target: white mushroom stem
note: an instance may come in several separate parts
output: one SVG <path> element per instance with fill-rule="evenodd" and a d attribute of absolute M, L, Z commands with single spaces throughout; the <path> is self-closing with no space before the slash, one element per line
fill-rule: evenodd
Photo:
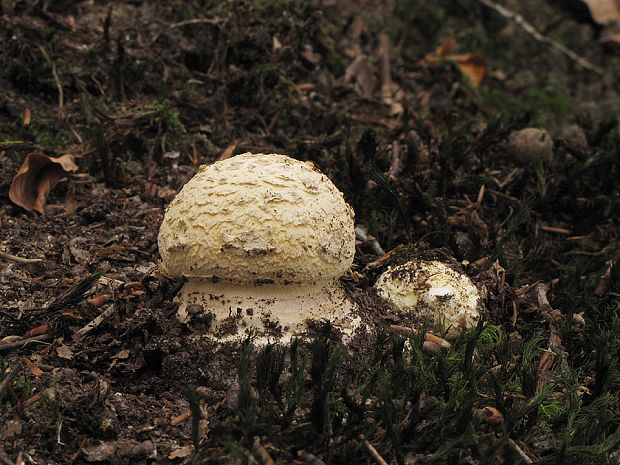
<path fill-rule="evenodd" d="M 213 282 L 207 279 L 189 279 L 177 297 L 180 303 L 177 315 L 180 321 L 187 322 L 191 317 L 191 305 L 201 305 L 200 313 L 214 315 L 214 329 L 217 333 L 223 321 L 230 317 L 236 319 L 238 324 L 247 335 L 253 330 L 262 332 L 273 324 L 274 334 L 281 332 L 280 336 L 287 339 L 306 330 L 306 320 L 322 320 L 328 315 L 333 326 L 341 331 L 346 336 L 351 335 L 361 322 L 359 317 L 352 318 L 351 312 L 356 306 L 347 297 L 338 280 L 299 285 L 263 284 L 259 285 L 237 284 L 226 282 Z"/>

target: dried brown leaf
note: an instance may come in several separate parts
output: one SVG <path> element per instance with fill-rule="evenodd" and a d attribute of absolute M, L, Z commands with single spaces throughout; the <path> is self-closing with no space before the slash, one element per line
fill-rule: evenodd
<path fill-rule="evenodd" d="M 168 458 L 172 460 L 178 458 L 183 458 L 187 457 L 192 454 L 192 450 L 191 446 L 186 445 L 186 446 L 181 447 L 172 451 L 168 456 Z"/>
<path fill-rule="evenodd" d="M 23 360 L 28 368 L 32 374 L 32 375 L 37 377 L 42 375 L 43 371 L 34 363 L 27 358 L 28 357 L 23 357 Z"/>
<path fill-rule="evenodd" d="M 481 84 L 486 76 L 488 68 L 488 63 L 485 57 L 479 54 L 451 54 L 452 38 L 448 36 L 436 51 L 429 54 L 422 60 L 422 63 L 429 65 L 441 59 L 448 59 L 453 61 L 459 69 L 471 82 L 476 87 Z"/>
<path fill-rule="evenodd" d="M 36 211 L 44 215 L 44 209 L 48 195 L 51 190 L 61 179 L 66 177 L 71 173 L 75 172 L 78 168 L 72 155 L 66 155 L 56 158 L 40 153 L 34 152 L 27 155 L 23 164 L 14 178 L 9 191 L 9 196 L 11 201 L 29 211 Z"/>
<path fill-rule="evenodd" d="M 72 360 L 73 358 L 73 354 L 71 350 L 68 346 L 62 344 L 57 347 L 56 348 L 57 355 L 61 358 L 67 359 L 68 360 Z"/>
<path fill-rule="evenodd" d="M 601 25 L 606 25 L 615 22 L 620 22 L 620 0 L 582 0 L 587 6 L 594 21 Z"/>
<path fill-rule="evenodd" d="M 363 97 L 367 98 L 371 97 L 377 85 L 377 79 L 367 57 L 363 55 L 358 57 L 347 67 L 344 78 L 345 82 L 355 82 L 355 88 Z"/>
<path fill-rule="evenodd" d="M 482 409 L 482 413 L 484 421 L 490 424 L 495 426 L 501 424 L 504 420 L 504 416 L 496 407 L 487 406 Z"/>

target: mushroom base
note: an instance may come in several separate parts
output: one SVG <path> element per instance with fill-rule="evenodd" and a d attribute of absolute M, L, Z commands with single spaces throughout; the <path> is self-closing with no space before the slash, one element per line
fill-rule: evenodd
<path fill-rule="evenodd" d="M 187 322 L 194 316 L 211 317 L 209 332 L 216 338 L 223 341 L 236 340 L 253 333 L 256 337 L 255 342 L 281 340 L 288 340 L 294 335 L 304 333 L 307 329 L 307 321 L 328 320 L 344 334 L 345 338 L 350 337 L 362 321 L 355 313 L 357 306 L 347 298 L 344 290 L 337 280 L 309 285 L 283 285 L 267 284 L 261 285 L 233 284 L 226 282 L 213 282 L 209 280 L 188 280 L 176 298 L 180 304 L 176 317 L 182 322 Z"/>

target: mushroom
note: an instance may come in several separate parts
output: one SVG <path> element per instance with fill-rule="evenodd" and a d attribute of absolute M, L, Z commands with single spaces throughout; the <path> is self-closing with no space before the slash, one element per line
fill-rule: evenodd
<path fill-rule="evenodd" d="M 553 141 L 550 135 L 545 129 L 533 128 L 525 128 L 511 133 L 508 138 L 506 148 L 508 152 L 514 159 L 514 160 L 522 165 L 528 165 L 534 163 L 538 157 L 542 158 L 545 162 L 551 162 L 553 158 Z"/>
<path fill-rule="evenodd" d="M 479 310 L 480 304 L 480 293 L 469 277 L 451 268 L 442 262 L 434 260 L 430 261 L 415 259 L 397 266 L 388 268 L 378 279 L 375 285 L 378 294 L 387 304 L 404 312 L 412 313 L 424 320 L 429 319 L 433 324 L 442 323 L 447 330 L 455 334 L 461 333 L 463 329 L 475 326 L 480 316 Z"/>
<path fill-rule="evenodd" d="M 327 319 L 344 333 L 349 335 L 360 325 L 360 318 L 355 315 L 356 306 L 347 297 L 338 280 L 351 267 L 355 251 L 354 212 L 335 185 L 310 162 L 302 162 L 284 155 L 246 153 L 202 167 L 168 206 L 159 232 L 160 270 L 170 277 L 186 277 L 187 281 L 177 297 L 179 304 L 177 318 L 186 323 L 194 313 L 213 316 L 212 331 L 222 340 L 231 340 L 253 331 L 259 337 L 284 338 L 306 330 L 306 320 Z"/>

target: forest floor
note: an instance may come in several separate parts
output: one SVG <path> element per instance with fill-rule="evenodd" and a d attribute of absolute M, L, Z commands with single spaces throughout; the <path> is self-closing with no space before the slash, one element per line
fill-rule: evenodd
<path fill-rule="evenodd" d="M 0 4 L 0 464 L 145 463 L 349 464 L 620 463 L 620 58 L 612 30 L 595 23 L 582 1 L 503 1 L 504 10 L 488 0 L 392 1 L 63 1 L 17 0 Z M 205 321 L 178 322 L 174 298 L 183 283 L 159 273 L 157 236 L 166 206 L 201 165 L 245 152 L 282 153 L 315 163 L 340 189 L 372 241 L 358 237 L 354 267 L 342 280 L 366 317 L 367 331 L 345 346 L 327 325 L 288 346 L 220 343 L 208 336 Z M 390 266 L 415 257 L 435 257 L 468 275 L 483 294 L 483 321 L 459 335 L 381 303 L 373 287 L 378 275 Z M 452 350 L 429 350 L 422 331 L 407 340 L 401 329 L 422 326 L 451 342 Z M 30 152 L 31 164 L 16 175 Z"/>

